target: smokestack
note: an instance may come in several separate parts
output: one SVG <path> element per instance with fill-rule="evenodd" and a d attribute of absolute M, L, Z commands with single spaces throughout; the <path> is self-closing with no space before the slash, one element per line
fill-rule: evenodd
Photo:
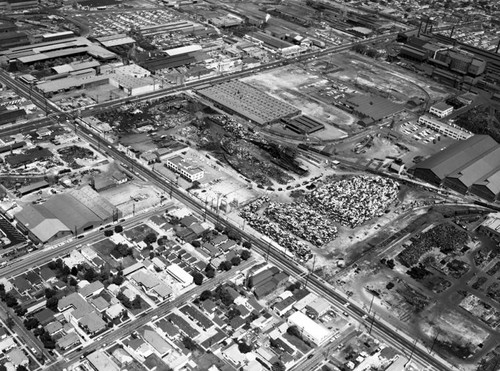
<path fill-rule="evenodd" d="M 500 39 L 499 41 L 496 48 L 495 53 L 498 53 L 499 47 L 500 49 Z"/>
<path fill-rule="evenodd" d="M 267 23 L 271 17 L 270 14 L 266 14 L 265 21 L 265 23 Z"/>
<path fill-rule="evenodd" d="M 452 38 L 455 28 L 455 26 L 453 26 L 450 33 L 450 38 Z"/>
<path fill-rule="evenodd" d="M 417 39 L 420 35 L 421 30 L 422 26 L 422 22 L 423 22 L 421 19 L 419 26 L 417 35 Z"/>

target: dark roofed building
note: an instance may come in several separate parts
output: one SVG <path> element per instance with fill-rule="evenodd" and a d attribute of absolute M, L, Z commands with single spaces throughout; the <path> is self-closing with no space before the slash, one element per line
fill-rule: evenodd
<path fill-rule="evenodd" d="M 295 132 L 302 135 L 307 134 L 312 134 L 325 128 L 324 124 L 323 124 L 312 118 L 308 116 L 302 116 L 289 120 L 285 120 L 286 127 Z"/>
<path fill-rule="evenodd" d="M 498 145 L 494 139 L 486 135 L 474 135 L 468 139 L 454 143 L 442 151 L 421 162 L 414 166 L 412 171 L 414 176 L 434 185 L 440 185 L 448 175 L 453 173 L 465 165 L 481 157 Z"/>
<path fill-rule="evenodd" d="M 16 110 L 0 110 L 0 125 L 3 125 L 9 123 L 14 122 L 17 120 L 24 118 L 26 115 L 26 111 L 23 109 L 18 109 Z"/>
<path fill-rule="evenodd" d="M 444 181 L 444 185 L 460 193 L 465 194 L 472 185 L 486 175 L 492 173 L 490 172 L 500 170 L 500 146 L 496 146 L 479 158 L 471 161 L 447 176 Z"/>

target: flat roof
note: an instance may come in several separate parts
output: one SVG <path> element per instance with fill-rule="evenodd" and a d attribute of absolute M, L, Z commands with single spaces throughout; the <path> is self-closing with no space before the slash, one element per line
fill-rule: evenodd
<path fill-rule="evenodd" d="M 167 267 L 167 272 L 171 275 L 177 280 L 184 284 L 191 284 L 193 281 L 193 277 L 192 275 L 188 273 L 178 265 L 176 264 L 172 264 Z"/>
<path fill-rule="evenodd" d="M 87 359 L 97 371 L 120 371 L 120 369 L 116 363 L 107 355 L 105 354 L 103 350 L 97 350 L 87 356 Z"/>
<path fill-rule="evenodd" d="M 262 125 L 268 124 L 284 118 L 300 114 L 301 110 L 287 103 L 273 97 L 249 85 L 237 80 L 233 80 L 202 89 L 197 91 L 197 93 L 239 114 L 244 117 Z"/>
<path fill-rule="evenodd" d="M 399 112 L 404 109 L 403 105 L 395 103 L 385 98 L 376 95 L 362 94 L 357 94 L 347 99 L 346 102 L 352 105 L 355 111 L 359 112 L 364 115 L 371 118 L 376 121 Z"/>
<path fill-rule="evenodd" d="M 440 111 L 445 111 L 451 108 L 453 108 L 452 106 L 447 104 L 444 102 L 439 102 L 435 104 L 430 108 L 433 108 Z"/>
<path fill-rule="evenodd" d="M 296 132 L 302 134 L 311 134 L 325 128 L 324 124 L 308 116 L 301 116 L 290 120 L 285 120 L 287 127 Z"/>

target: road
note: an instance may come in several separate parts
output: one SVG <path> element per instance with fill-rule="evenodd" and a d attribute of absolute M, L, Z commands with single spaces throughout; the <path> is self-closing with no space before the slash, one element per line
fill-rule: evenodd
<path fill-rule="evenodd" d="M 158 307 L 125 326 L 114 328 L 104 335 L 100 336 L 100 340 L 94 341 L 91 345 L 86 347 L 79 351 L 72 351 L 65 353 L 65 360 L 59 361 L 58 364 L 62 364 L 65 368 L 80 358 L 85 353 L 91 352 L 98 349 L 101 349 L 140 328 L 152 320 L 152 317 L 158 316 L 159 317 L 163 316 L 175 308 L 181 307 L 183 304 L 187 303 L 190 298 L 198 296 L 205 290 L 211 290 L 220 284 L 229 280 L 234 274 L 234 269 L 227 272 L 219 273 L 212 279 L 207 280 L 201 286 L 196 286 L 192 289 L 180 295 L 171 301 L 166 301 L 158 305 Z M 252 256 L 250 259 L 241 263 L 238 267 L 239 270 L 245 270 L 255 263 L 254 259 Z"/>

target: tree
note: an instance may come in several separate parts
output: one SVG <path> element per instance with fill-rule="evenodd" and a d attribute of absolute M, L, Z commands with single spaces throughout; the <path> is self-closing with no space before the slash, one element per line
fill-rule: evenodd
<path fill-rule="evenodd" d="M 86 271 L 84 275 L 84 279 L 90 282 L 92 282 L 96 280 L 97 278 L 97 274 L 93 268 L 91 267 L 89 267 Z"/>
<path fill-rule="evenodd" d="M 48 264 L 48 268 L 52 270 L 56 270 L 57 268 L 56 262 L 54 261 L 50 261 Z"/>
<path fill-rule="evenodd" d="M 195 240 L 191 242 L 192 246 L 196 248 L 199 248 L 201 246 L 201 242 L 197 240 Z"/>
<path fill-rule="evenodd" d="M 252 244 L 250 244 L 252 243 L 248 241 L 244 241 L 242 245 L 243 247 L 247 249 L 251 249 Z"/>
<path fill-rule="evenodd" d="M 10 293 L 6 293 L 5 298 L 5 302 L 8 307 L 14 307 L 19 304 L 18 303 L 17 299 L 11 294 Z"/>
<path fill-rule="evenodd" d="M 219 231 L 217 232 L 222 232 L 224 231 L 224 227 L 222 225 L 218 224 L 216 225 L 215 226 L 215 230 Z"/>
<path fill-rule="evenodd" d="M 245 249 L 243 249 L 240 254 L 240 258 L 245 261 L 249 259 L 251 256 L 251 252 L 249 250 Z"/>
<path fill-rule="evenodd" d="M 110 237 L 114 234 L 113 230 L 109 229 L 104 231 L 104 236 L 109 237 Z"/>
<path fill-rule="evenodd" d="M 240 315 L 241 313 L 239 309 L 237 308 L 232 308 L 227 312 L 227 316 L 230 320 Z"/>
<path fill-rule="evenodd" d="M 39 326 L 39 322 L 36 318 L 32 317 L 30 318 L 25 320 L 24 323 L 25 327 L 29 330 L 31 330 Z"/>
<path fill-rule="evenodd" d="M 241 258 L 238 256 L 234 256 L 231 260 L 232 265 L 234 266 L 238 266 L 241 262 Z"/>
<path fill-rule="evenodd" d="M 121 233 L 123 231 L 123 227 L 120 225 L 116 225 L 114 229 L 114 232 L 117 233 Z"/>
<path fill-rule="evenodd" d="M 78 268 L 75 266 L 71 268 L 71 272 L 70 270 L 71 275 L 76 276 L 78 275 Z"/>
<path fill-rule="evenodd" d="M 74 277 L 71 277 L 69 281 L 69 285 L 71 286 L 75 286 L 79 283 L 78 282 Z"/>
<path fill-rule="evenodd" d="M 210 290 L 207 290 L 203 291 L 200 295 L 200 300 L 203 301 L 207 300 L 212 298 L 212 292 Z"/>
<path fill-rule="evenodd" d="M 206 275 L 208 279 L 216 277 L 215 276 L 215 270 L 213 269 L 206 271 Z"/>
<path fill-rule="evenodd" d="M 58 305 L 58 301 L 59 301 L 57 297 L 55 296 L 53 296 L 48 299 L 47 299 L 46 303 L 46 307 L 49 309 L 53 310 L 55 312 L 57 311 Z"/>
<path fill-rule="evenodd" d="M 198 272 L 195 272 L 192 274 L 194 283 L 199 286 L 200 285 L 204 282 L 203 281 L 204 278 L 202 274 Z"/>
<path fill-rule="evenodd" d="M 221 262 L 218 269 L 220 270 L 229 271 L 232 267 L 232 263 L 229 261 L 225 261 Z"/>
<path fill-rule="evenodd" d="M 253 348 L 251 344 L 247 344 L 246 342 L 240 342 L 238 345 L 238 350 L 241 351 L 239 352 L 244 354 L 248 353 L 253 350 Z"/>
<path fill-rule="evenodd" d="M 123 276 L 119 275 L 113 278 L 113 283 L 116 285 L 120 286 L 124 281 L 124 280 Z"/>
<path fill-rule="evenodd" d="M 26 367 L 22 365 L 18 365 L 16 369 L 16 371 L 29 371 Z"/>
<path fill-rule="evenodd" d="M 152 243 L 156 242 L 157 238 L 157 236 L 154 232 L 150 232 L 144 239 L 144 242 L 148 244 L 152 244 Z"/>
<path fill-rule="evenodd" d="M 237 231 L 233 229 L 229 229 L 226 233 L 227 233 L 228 238 L 233 240 L 236 241 L 241 241 L 241 237 L 240 235 Z"/>
<path fill-rule="evenodd" d="M 301 338 L 301 334 L 299 328 L 298 330 L 297 326 L 289 326 L 287 330 L 287 333 L 298 338 Z"/>
<path fill-rule="evenodd" d="M 136 309 L 140 309 L 142 305 L 141 300 L 139 296 L 136 296 L 132 302 L 131 301 L 132 308 Z"/>
<path fill-rule="evenodd" d="M 185 348 L 192 351 L 193 350 L 195 350 L 197 346 L 195 342 L 189 337 L 188 338 L 187 336 L 182 339 L 182 342 Z"/>
<path fill-rule="evenodd" d="M 271 370 L 274 371 L 285 371 L 286 369 L 285 365 L 280 361 L 276 361 L 276 362 L 272 364 L 272 366 Z"/>
<path fill-rule="evenodd" d="M 50 288 L 46 288 L 45 291 L 45 295 L 46 299 L 50 299 L 51 297 L 55 296 L 57 292 L 55 290 Z"/>

